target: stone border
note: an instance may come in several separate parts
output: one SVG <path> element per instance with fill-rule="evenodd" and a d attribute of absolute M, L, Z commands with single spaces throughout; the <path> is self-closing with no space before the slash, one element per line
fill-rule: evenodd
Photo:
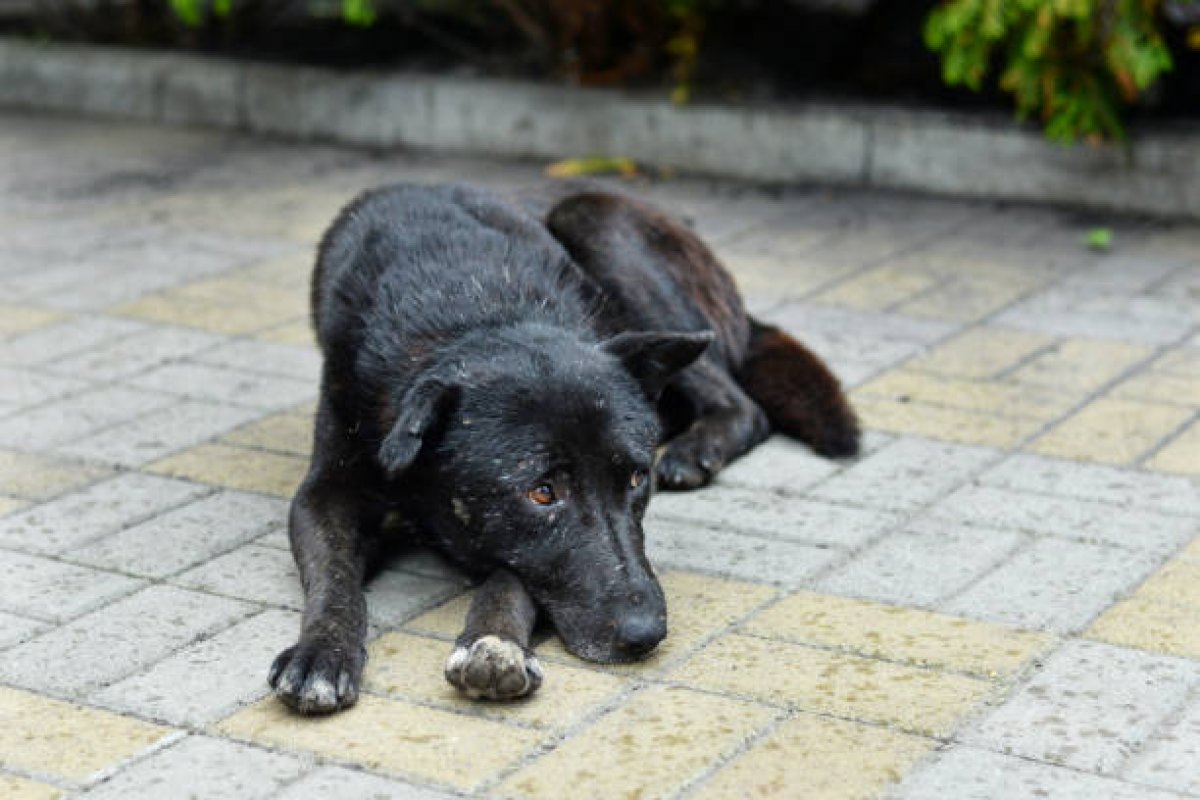
<path fill-rule="evenodd" d="M 994 199 L 1032 200 L 1117 211 L 1200 218 L 1200 127 L 1183 125 L 1136 132 L 1132 148 L 1066 148 L 1048 143 L 1036 131 L 1000 116 L 819 104 L 762 107 L 672 106 L 656 94 L 565 87 L 504 80 L 374 72 L 347 72 L 93 46 L 37 44 L 0 37 L 0 106 L 72 111 L 181 124 L 193 124 L 376 147 L 402 146 L 480 155 L 547 159 L 605 153 L 684 172 L 775 183 L 809 182 L 915 190 Z"/>

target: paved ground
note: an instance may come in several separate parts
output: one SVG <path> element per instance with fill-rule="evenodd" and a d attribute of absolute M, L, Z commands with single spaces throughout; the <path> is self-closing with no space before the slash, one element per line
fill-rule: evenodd
<path fill-rule="evenodd" d="M 514 797 L 1169 798 L 1200 797 L 1200 228 L 1114 221 L 1115 249 L 1096 255 L 1080 243 L 1095 220 L 1039 208 L 1008 208 L 890 195 L 810 191 L 775 194 L 673 181 L 647 191 L 692 218 L 736 273 L 755 310 L 806 338 L 850 384 L 869 432 L 867 453 L 853 463 L 829 463 L 775 439 L 700 494 L 658 496 L 651 506 L 650 547 L 669 594 L 672 634 L 653 659 L 631 668 L 600 669 L 568 657 L 554 641 L 539 648 L 549 671 L 541 693 L 522 705 L 476 705 L 458 699 L 439 675 L 467 602 L 461 579 L 425 553 L 396 562 L 370 589 L 374 638 L 363 700 L 353 712 L 322 720 L 295 719 L 264 693 L 266 665 L 296 635 L 300 594 L 282 529 L 286 499 L 304 469 L 318 365 L 303 307 L 314 240 L 356 188 L 395 179 L 468 179 L 505 186 L 534 180 L 534 166 L 387 156 L 182 131 L 3 114 L 0 126 L 0 796 L 316 798 L 494 796 Z"/>

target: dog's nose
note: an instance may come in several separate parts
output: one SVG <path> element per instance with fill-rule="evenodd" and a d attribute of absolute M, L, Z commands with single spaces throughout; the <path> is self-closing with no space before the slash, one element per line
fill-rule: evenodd
<path fill-rule="evenodd" d="M 626 656 L 639 657 L 651 651 L 666 635 L 666 622 L 661 616 L 649 614 L 634 614 L 625 618 L 618 628 L 616 636 L 616 645 Z"/>

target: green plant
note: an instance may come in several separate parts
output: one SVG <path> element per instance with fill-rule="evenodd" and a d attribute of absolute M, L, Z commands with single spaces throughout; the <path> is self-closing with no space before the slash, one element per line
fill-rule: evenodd
<path fill-rule="evenodd" d="M 927 17 L 924 32 L 926 45 L 940 54 L 944 81 L 979 91 L 996 61 L 1000 61 L 999 87 L 1014 96 L 1019 118 L 1038 113 L 1044 122 L 1046 137 L 1056 141 L 1126 139 L 1121 108 L 1136 101 L 1173 62 L 1158 28 L 1158 0 L 946 0 Z"/>

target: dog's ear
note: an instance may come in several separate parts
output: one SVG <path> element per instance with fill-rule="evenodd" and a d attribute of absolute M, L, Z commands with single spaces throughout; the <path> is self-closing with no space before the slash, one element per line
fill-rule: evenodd
<path fill-rule="evenodd" d="M 650 332 L 626 332 L 618 335 L 602 344 L 603 349 L 619 359 L 625 367 L 638 382 L 649 399 L 656 402 L 671 377 L 697 359 L 715 338 L 712 332 L 682 333 Z"/>
<path fill-rule="evenodd" d="M 424 437 L 433 426 L 444 409 L 457 393 L 458 387 L 441 376 L 429 375 L 418 378 L 401 397 L 397 404 L 398 412 L 391 429 L 380 445 L 377 455 L 378 461 L 390 479 L 396 479 L 415 461 L 424 441 Z"/>

